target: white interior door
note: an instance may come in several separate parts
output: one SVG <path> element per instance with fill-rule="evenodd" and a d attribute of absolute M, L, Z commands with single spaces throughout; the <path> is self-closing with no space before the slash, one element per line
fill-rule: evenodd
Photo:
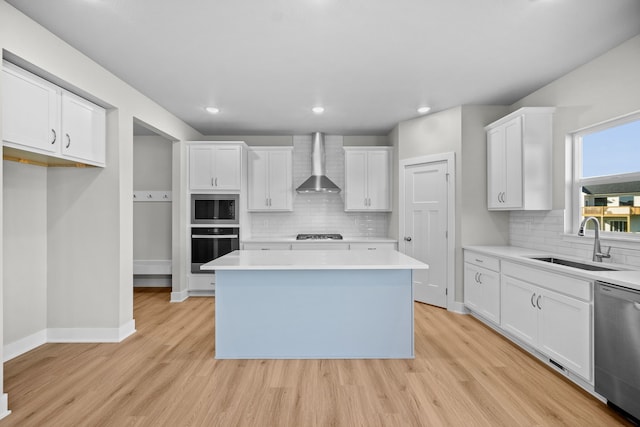
<path fill-rule="evenodd" d="M 404 253 L 429 265 L 429 270 L 413 270 L 414 300 L 442 307 L 447 307 L 447 273 L 448 259 L 447 230 L 448 224 L 447 185 L 447 161 L 438 161 L 436 162 L 414 165 L 409 165 L 404 168 L 404 209 L 405 215 L 403 239 Z"/>

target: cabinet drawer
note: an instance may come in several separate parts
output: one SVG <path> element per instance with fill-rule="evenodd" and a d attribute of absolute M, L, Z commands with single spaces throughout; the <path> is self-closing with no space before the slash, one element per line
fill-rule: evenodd
<path fill-rule="evenodd" d="M 292 250 L 349 250 L 349 244 L 347 243 L 292 243 Z"/>
<path fill-rule="evenodd" d="M 353 250 L 396 250 L 396 244 L 392 242 L 393 243 L 350 243 L 350 249 Z"/>
<path fill-rule="evenodd" d="M 464 256 L 464 261 L 471 264 L 475 265 L 492 270 L 497 272 L 500 271 L 500 263 L 499 259 L 488 256 L 474 252 L 465 251 Z"/>
<path fill-rule="evenodd" d="M 189 290 L 215 290 L 215 274 L 201 274 L 203 275 L 191 276 L 188 277 L 188 286 Z"/>
<path fill-rule="evenodd" d="M 588 280 L 551 272 L 540 269 L 509 262 L 502 262 L 502 274 L 524 281 L 558 292 L 586 301 L 591 301 L 592 296 L 592 282 Z"/>
<path fill-rule="evenodd" d="M 246 250 L 291 250 L 291 244 L 285 243 L 279 242 L 281 243 L 243 243 L 243 249 Z"/>

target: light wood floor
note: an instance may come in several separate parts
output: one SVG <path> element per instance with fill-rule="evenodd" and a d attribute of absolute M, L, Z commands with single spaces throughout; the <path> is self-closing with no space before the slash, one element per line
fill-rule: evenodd
<path fill-rule="evenodd" d="M 5 386 L 12 414 L 0 422 L 0 426 L 392 426 L 616 426 L 628 424 L 613 411 L 471 317 L 450 313 L 421 303 L 415 306 L 415 360 L 214 360 L 213 298 L 192 298 L 182 303 L 170 304 L 168 291 L 135 291 L 134 313 L 138 332 L 120 344 L 46 344 L 5 364 Z"/>

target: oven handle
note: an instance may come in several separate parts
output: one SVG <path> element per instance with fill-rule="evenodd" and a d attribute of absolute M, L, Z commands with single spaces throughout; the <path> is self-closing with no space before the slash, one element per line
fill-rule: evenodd
<path fill-rule="evenodd" d="M 238 235 L 192 235 L 192 238 L 209 239 L 229 239 L 238 238 Z"/>

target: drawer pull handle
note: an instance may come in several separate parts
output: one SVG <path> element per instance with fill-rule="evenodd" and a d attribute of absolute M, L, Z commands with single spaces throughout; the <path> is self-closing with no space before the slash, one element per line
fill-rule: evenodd
<path fill-rule="evenodd" d="M 542 308 L 540 304 L 541 295 L 540 295 L 537 297 L 536 304 L 538 308 L 538 309 L 542 309 Z"/>
<path fill-rule="evenodd" d="M 475 261 L 479 263 L 483 263 L 483 260 L 479 259 L 476 258 Z"/>
<path fill-rule="evenodd" d="M 532 293 L 531 299 L 531 303 L 532 307 L 536 308 L 536 304 L 535 304 L 534 300 L 536 296 L 535 292 L 533 295 Z"/>

